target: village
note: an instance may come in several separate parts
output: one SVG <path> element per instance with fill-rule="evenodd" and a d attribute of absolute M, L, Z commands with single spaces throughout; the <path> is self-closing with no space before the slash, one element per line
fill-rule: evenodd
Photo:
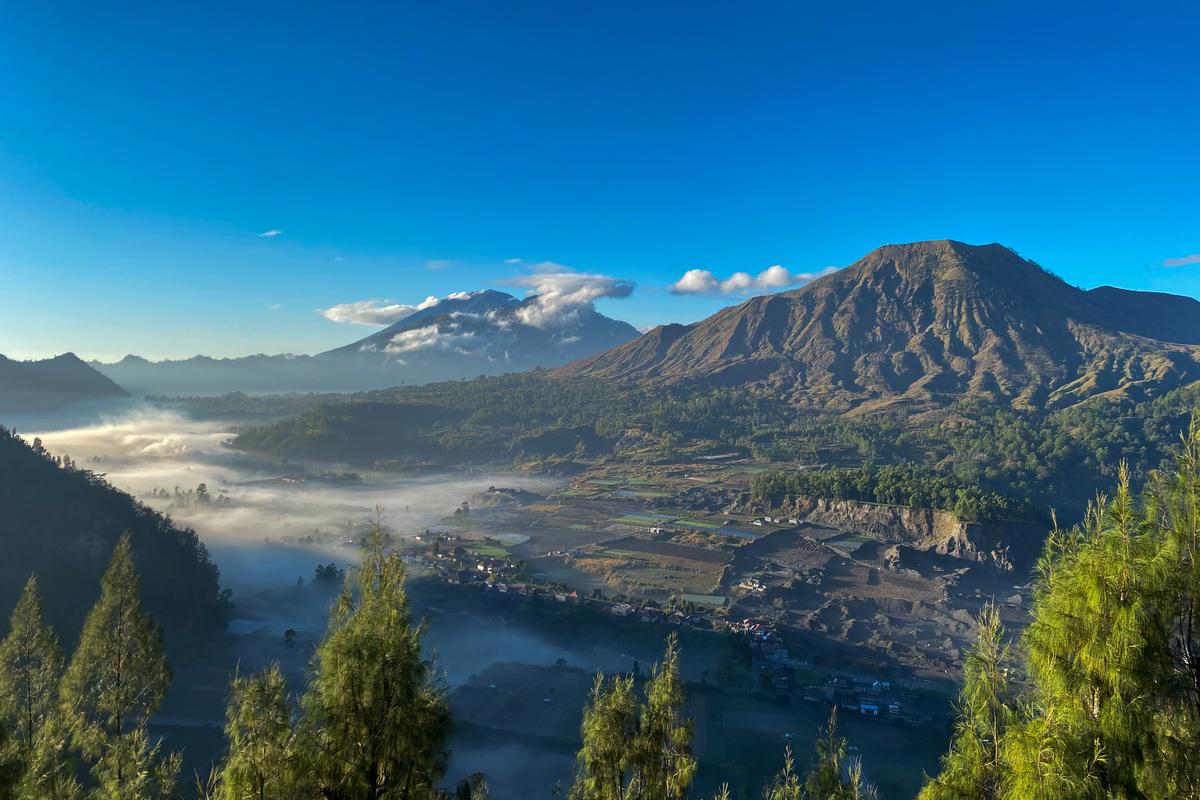
<path fill-rule="evenodd" d="M 743 636 L 750 653 L 751 689 L 780 703 L 801 702 L 807 705 L 825 707 L 895 725 L 944 729 L 953 715 L 947 699 L 955 688 L 952 683 L 905 677 L 886 679 L 852 668 L 818 667 L 790 654 L 788 644 L 778 627 L 767 618 L 730 617 L 737 609 L 699 605 L 683 594 L 663 602 L 621 595 L 606 596 L 597 588 L 583 594 L 560 581 L 548 580 L 545 573 L 530 573 L 526 561 L 488 553 L 488 545 L 456 534 L 428 532 L 417 540 L 433 539 L 427 550 L 407 552 L 406 561 L 422 574 L 450 585 L 545 603 L 578 605 L 629 623 L 676 626 L 700 633 Z M 567 558 L 586 556 L 585 548 L 547 552 L 546 557 Z M 769 517 L 764 523 L 787 524 L 793 520 Z M 762 591 L 756 579 L 748 579 L 751 591 Z"/>

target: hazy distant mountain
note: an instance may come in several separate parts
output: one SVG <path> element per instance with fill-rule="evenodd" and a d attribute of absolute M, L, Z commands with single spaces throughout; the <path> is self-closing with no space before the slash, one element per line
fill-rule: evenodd
<path fill-rule="evenodd" d="M 139 394 L 168 395 L 211 395 L 229 392 L 356 391 L 529 370 L 537 366 L 556 367 L 628 341 L 640 335 L 632 325 L 600 315 L 589 302 L 558 304 L 536 295 L 522 300 L 503 292 L 487 290 L 451 295 L 362 340 L 314 356 L 258 355 L 224 360 L 200 356 L 185 360 L 154 362 L 131 355 L 114 364 L 92 363 L 99 371 Z"/>
<path fill-rule="evenodd" d="M 1073 287 L 1001 245 L 972 246 L 949 240 L 883 246 L 842 270 L 793 291 L 754 298 L 694 324 L 660 326 L 639 339 L 550 372 L 552 377 L 588 376 L 627 380 L 657 379 L 715 385 L 747 385 L 792 396 L 802 404 L 866 410 L 894 403 L 939 404 L 964 396 L 984 398 L 1021 407 L 1057 407 L 1107 392 L 1144 398 L 1200 379 L 1200 302 L 1187 298 L 1103 287 L 1089 292 Z"/>
<path fill-rule="evenodd" d="M 0 354 L 0 411 L 21 412 L 42 410 L 85 399 L 98 398 L 129 397 L 129 393 L 70 352 L 53 358 L 37 361 L 14 361 Z"/>

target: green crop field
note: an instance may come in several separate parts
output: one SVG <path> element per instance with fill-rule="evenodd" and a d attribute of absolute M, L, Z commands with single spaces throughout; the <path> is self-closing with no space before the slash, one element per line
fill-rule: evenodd
<path fill-rule="evenodd" d="M 673 524 L 669 521 L 672 518 L 663 519 L 652 517 L 636 515 L 626 515 L 621 517 L 609 520 L 610 523 L 632 525 L 651 527 Z"/>

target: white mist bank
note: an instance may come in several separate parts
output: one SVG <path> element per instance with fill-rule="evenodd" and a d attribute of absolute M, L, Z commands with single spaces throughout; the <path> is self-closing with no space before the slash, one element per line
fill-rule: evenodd
<path fill-rule="evenodd" d="M 351 537 L 347 532 L 374 519 L 376 506 L 383 506 L 386 526 L 399 532 L 418 531 L 439 521 L 475 493 L 503 480 L 486 474 L 415 477 L 382 475 L 366 476 L 361 484 L 335 485 L 316 482 L 283 485 L 274 480 L 287 472 L 347 467 L 312 463 L 281 468 L 265 458 L 234 450 L 224 444 L 235 436 L 229 424 L 218 421 L 194 422 L 174 412 L 136 406 L 80 424 L 78 418 L 66 418 L 66 425 L 54 426 L 52 416 L 37 420 L 45 425 L 40 431 L 20 431 L 28 441 L 38 437 L 53 454 L 72 458 L 79 466 L 103 475 L 111 484 L 196 531 L 221 569 L 223 585 L 238 595 L 311 578 L 316 563 L 332 561 L 342 566 L 358 562 L 358 548 L 337 545 Z M 172 500 L 176 489 L 185 494 L 204 483 L 212 498 L 228 498 L 228 502 L 183 505 Z M 326 533 L 325 543 L 302 546 L 282 541 Z M 526 489 L 547 491 L 554 485 L 550 480 L 521 479 Z M 155 490 L 169 494 L 165 497 L 151 496 Z"/>

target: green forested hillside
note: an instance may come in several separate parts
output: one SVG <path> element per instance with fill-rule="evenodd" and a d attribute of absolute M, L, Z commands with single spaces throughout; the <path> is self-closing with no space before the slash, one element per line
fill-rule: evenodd
<path fill-rule="evenodd" d="M 230 603 L 219 595 L 218 569 L 193 531 L 176 527 L 168 519 L 67 460 L 54 457 L 37 443 L 31 444 L 0 427 L 0 543 L 5 557 L 0 564 L 0 608 L 12 609 L 30 574 L 36 574 L 43 595 L 46 618 L 67 645 L 78 636 L 85 614 L 98 596 L 101 577 L 122 533 L 128 530 L 138 566 L 143 574 L 142 591 L 146 607 L 164 627 L 168 646 L 179 643 L 187 636 L 223 628 Z"/>
<path fill-rule="evenodd" d="M 1125 461 L 1134 484 L 1140 486 L 1153 470 L 1167 466 L 1200 399 L 1200 384 L 1181 388 L 1144 403 L 1103 396 L 1060 411 L 1020 410 L 977 401 L 961 401 L 944 409 L 915 413 L 898 409 L 857 418 L 799 410 L 785 400 L 740 389 L 631 385 L 593 379 L 555 380 L 540 372 L 396 389 L 351 397 L 349 402 L 318 407 L 293 420 L 249 430 L 234 440 L 235 447 L 282 456 L 325 458 L 372 464 L 376 459 L 434 455 L 448 460 L 512 456 L 525 436 L 542 429 L 588 427 L 608 439 L 632 429 L 678 436 L 678 451 L 699 454 L 735 448 L 787 468 L 793 464 L 857 467 L 872 458 L 877 465 L 920 463 L 956 480 L 1057 511 L 1063 519 L 1078 520 L 1090 499 L 1115 485 L 1118 467 Z M 378 426 L 379 419 L 393 419 L 392 428 Z"/>
<path fill-rule="evenodd" d="M 985 523 L 1009 520 L 1022 521 L 1044 521 L 1047 515 L 1031 502 L 1012 499 L 922 465 L 902 464 L 877 468 L 839 469 L 815 471 L 782 472 L 754 475 L 751 481 L 752 496 L 756 499 L 766 499 L 789 495 L 824 499 L 847 500 L 950 511 L 960 520 Z"/>

